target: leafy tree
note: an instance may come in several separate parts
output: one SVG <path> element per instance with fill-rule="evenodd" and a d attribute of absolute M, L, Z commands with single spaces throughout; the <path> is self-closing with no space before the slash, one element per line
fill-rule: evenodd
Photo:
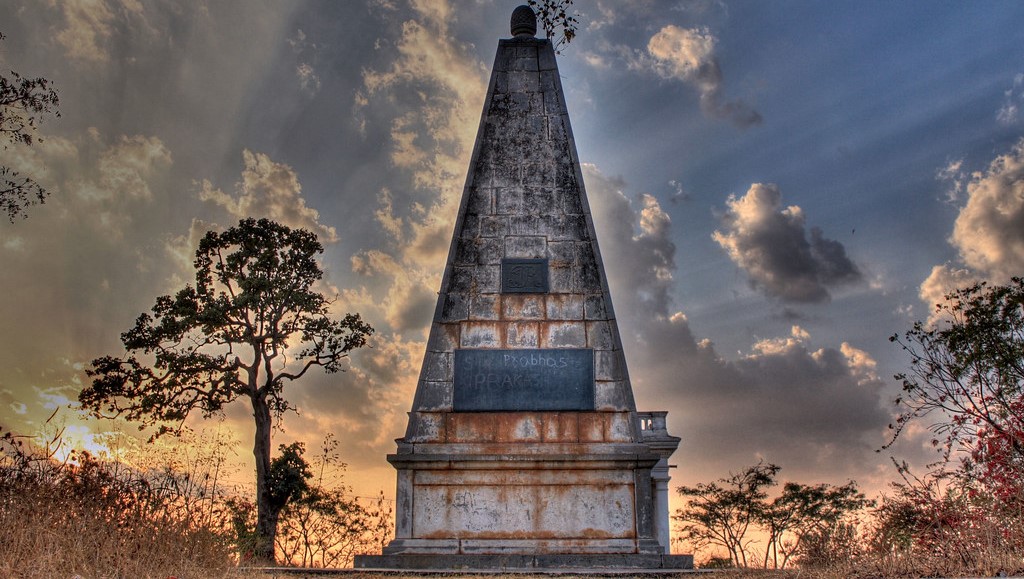
<path fill-rule="evenodd" d="M 289 445 L 280 445 L 278 455 L 271 462 L 268 477 L 269 511 L 268 515 L 271 521 L 270 526 L 276 530 L 281 511 L 288 505 L 309 493 L 310 487 L 308 482 L 313 476 L 308 464 L 303 457 L 304 445 L 300 442 L 294 442 Z"/>
<path fill-rule="evenodd" d="M 1024 309 L 1024 280 L 1015 277 L 1007 286 L 990 286 L 983 282 L 951 292 L 944 303 L 935 305 L 940 321 L 932 327 L 918 321 L 904 336 L 894 335 L 889 340 L 898 344 L 911 356 L 911 371 L 895 375 L 903 384 L 903 395 L 895 401 L 902 410 L 893 429 L 895 440 L 911 420 L 927 417 L 935 419 L 929 428 L 937 435 L 932 444 L 943 449 L 947 460 L 954 449 L 977 449 L 978 442 L 993 441 L 1003 449 L 998 453 L 1019 463 L 1024 453 Z"/>
<path fill-rule="evenodd" d="M 924 478 L 911 477 L 905 464 L 899 468 L 904 480 L 877 512 L 878 527 L 873 540 L 876 549 L 917 553 L 955 560 L 966 566 L 973 566 L 984 552 L 1004 552 L 1019 558 L 1024 540 L 1024 281 L 1017 276 L 1004 286 L 979 283 L 949 293 L 944 302 L 936 305 L 936 321 L 930 324 L 917 322 L 909 332 L 889 338 L 910 354 L 911 370 L 895 376 L 903 385 L 903 393 L 896 401 L 900 409 L 890 446 L 913 420 L 929 419 L 933 445 L 941 451 L 943 459 Z"/>
<path fill-rule="evenodd" d="M 350 497 L 350 488 L 338 484 L 326 485 L 325 476 L 329 474 L 332 481 L 340 481 L 341 473 L 346 467 L 337 451 L 338 441 L 333 434 L 328 434 L 321 445 L 320 452 L 315 458 L 316 480 L 299 499 L 290 503 L 282 514 L 277 541 L 277 548 L 287 562 L 302 567 L 342 567 L 350 565 L 353 556 L 365 541 L 365 536 L 371 527 L 369 511 L 362 506 L 356 498 Z"/>
<path fill-rule="evenodd" d="M 45 114 L 61 115 L 56 109 L 60 99 L 50 81 L 44 78 L 28 78 L 10 70 L 11 78 L 0 75 L 0 138 L 5 139 L 4 150 L 15 144 L 31 145 L 35 139 L 34 134 Z M 0 210 L 6 212 L 11 223 L 19 215 L 26 217 L 25 208 L 37 202 L 43 203 L 48 192 L 37 182 L 6 166 L 0 165 Z M 5 39 L 4 35 L 0 32 L 0 40 Z"/>
<path fill-rule="evenodd" d="M 541 25 L 545 31 L 547 38 L 551 39 L 557 52 L 563 44 L 569 44 L 575 38 L 579 22 L 576 14 L 571 11 L 574 0 L 528 0 L 528 4 L 537 14 Z"/>
<path fill-rule="evenodd" d="M 824 484 L 810 485 L 788 482 L 784 484 L 781 493 L 770 501 L 767 489 L 775 485 L 780 466 L 761 462 L 738 473 L 709 484 L 702 483 L 694 487 L 679 487 L 678 492 L 688 499 L 686 506 L 676 511 L 675 519 L 681 523 L 679 528 L 686 539 L 698 546 L 717 546 L 725 549 L 736 567 L 747 567 L 758 563 L 750 558 L 754 555 L 752 535 L 768 537 L 761 564 L 764 568 L 785 568 L 795 556 L 807 555 L 809 546 L 821 547 L 850 529 L 844 529 L 850 515 L 871 504 L 852 482 L 839 486 Z"/>
<path fill-rule="evenodd" d="M 684 539 L 691 541 L 696 546 L 720 546 L 726 550 L 736 565 L 742 567 L 748 567 L 747 555 L 751 541 L 746 534 L 763 518 L 767 494 L 765 489 L 776 484 L 775 477 L 781 467 L 760 462 L 742 472 L 711 483 L 700 483 L 694 487 L 682 486 L 678 488 L 679 495 L 687 498 L 686 506 L 676 511 L 673 519 L 679 522 Z"/>
<path fill-rule="evenodd" d="M 284 396 L 284 386 L 302 377 L 314 366 L 331 373 L 342 370 L 343 361 L 353 349 L 364 346 L 373 329 L 353 313 L 335 321 L 328 316 L 329 300 L 312 287 L 323 275 L 315 257 L 324 250 L 312 232 L 290 228 L 265 219 L 245 219 L 222 233 L 207 232 L 195 253 L 196 286 L 187 285 L 173 296 L 158 296 L 151 315 L 144 312 L 121 338 L 127 352 L 122 357 L 106 356 L 95 359 L 87 372 L 93 382 L 78 395 L 82 406 L 98 416 L 113 415 L 140 422 L 140 428 L 158 426 L 155 436 L 180 432 L 183 421 L 194 411 L 208 417 L 222 414 L 224 406 L 241 398 L 251 405 L 255 422 L 256 506 L 254 558 L 273 561 L 276 518 L 282 504 L 296 495 L 292 492 L 304 477 L 296 459 L 299 449 L 282 448 L 285 471 L 276 470 L 271 459 L 271 433 L 274 422 L 292 407 Z"/>
<path fill-rule="evenodd" d="M 764 567 L 768 567 L 770 558 L 773 568 L 785 568 L 793 556 L 803 554 L 811 542 L 818 548 L 850 531 L 844 522 L 848 515 L 873 504 L 857 488 L 857 484 L 851 481 L 841 487 L 827 484 L 807 485 L 790 482 L 785 483 L 781 494 L 761 510 L 761 521 L 768 535 L 768 546 L 765 551 Z"/>
<path fill-rule="evenodd" d="M 281 455 L 273 461 L 272 469 L 285 476 L 274 477 L 281 495 L 293 491 L 279 513 L 275 545 L 282 563 L 305 567 L 350 567 L 353 555 L 380 551 L 390 537 L 393 524 L 391 509 L 381 494 L 377 499 L 368 504 L 353 496 L 349 487 L 337 483 L 345 466 L 337 452 L 338 440 L 329 434 L 311 465 L 304 460 L 302 445 L 295 444 L 282 448 Z M 237 545 L 244 558 L 251 558 L 255 541 L 252 533 L 254 505 L 244 499 L 236 497 L 228 501 Z"/>

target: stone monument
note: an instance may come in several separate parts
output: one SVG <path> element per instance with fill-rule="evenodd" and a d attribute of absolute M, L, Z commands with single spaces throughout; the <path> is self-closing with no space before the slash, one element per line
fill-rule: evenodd
<path fill-rule="evenodd" d="M 635 568 L 692 568 L 692 556 L 669 554 L 668 459 L 680 442 L 665 430 L 665 412 L 637 413 L 551 41 L 536 38 L 536 17 L 528 6 L 519 6 L 512 15 L 512 39 L 500 39 L 406 434 L 387 460 L 397 469 L 396 536 L 380 555 L 356 557 L 356 568 L 455 569 L 631 567 Z"/>

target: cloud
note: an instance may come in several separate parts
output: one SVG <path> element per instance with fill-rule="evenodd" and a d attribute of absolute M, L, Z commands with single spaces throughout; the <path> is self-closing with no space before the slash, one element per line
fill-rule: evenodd
<path fill-rule="evenodd" d="M 964 191 L 968 177 L 963 170 L 963 159 L 957 159 L 950 162 L 944 167 L 937 171 L 936 176 L 937 179 L 948 184 L 949 188 L 946 193 L 944 200 L 948 203 L 953 204 L 958 202 Z"/>
<path fill-rule="evenodd" d="M 119 137 L 117 144 L 103 152 L 99 160 L 99 170 L 102 176 L 99 184 L 105 195 L 115 195 L 151 199 L 153 195 L 148 184 L 156 172 L 168 168 L 172 162 L 171 153 L 159 138 L 136 135 Z"/>
<path fill-rule="evenodd" d="M 318 93 L 321 86 L 321 82 L 320 78 L 312 66 L 307 63 L 300 63 L 296 68 L 296 75 L 299 81 L 301 90 L 310 96 L 314 96 Z"/>
<path fill-rule="evenodd" d="M 730 196 L 727 202 L 728 210 L 720 217 L 724 230 L 714 232 L 713 238 L 728 254 L 731 260 L 747 273 L 751 285 L 768 295 L 789 302 L 814 303 L 827 302 L 830 298 L 829 288 L 863 281 L 863 276 L 855 264 L 847 257 L 845 249 L 841 243 L 825 238 L 820 228 L 811 228 L 809 240 L 805 228 L 805 217 L 798 205 L 782 208 L 780 191 L 777 185 L 754 183 L 743 197 Z"/>
<path fill-rule="evenodd" d="M 407 179 L 408 187 L 380 190 L 375 218 L 386 238 L 386 246 L 361 250 L 352 259 L 353 269 L 367 286 L 350 292 L 353 299 L 364 290 L 384 297 L 371 303 L 394 332 L 425 331 L 433 310 L 451 234 L 451 226 L 462 192 L 461 179 L 465 174 L 479 122 L 479 110 L 486 91 L 486 70 L 469 46 L 455 41 L 447 29 L 455 16 L 448 2 L 416 2 L 409 3 L 415 17 L 402 23 L 394 60 L 388 66 L 363 71 L 363 86 L 356 95 L 355 110 L 359 116 L 387 103 L 401 103 L 390 108 L 390 163 Z M 418 94 L 415 100 L 406 103 L 404 95 Z"/>
<path fill-rule="evenodd" d="M 321 79 L 315 68 L 308 60 L 316 61 L 320 47 L 314 42 L 309 41 L 303 30 L 298 29 L 294 38 L 287 39 L 287 43 L 291 46 L 294 53 L 301 59 L 295 68 L 295 73 L 302 91 L 311 97 L 315 96 L 321 88 Z"/>
<path fill-rule="evenodd" d="M 111 38 L 120 21 L 127 21 L 133 27 L 148 34 L 158 33 L 146 20 L 143 7 L 140 0 L 63 0 L 59 3 L 65 24 L 55 35 L 55 39 L 65 50 L 67 56 L 73 59 L 97 63 L 109 61 Z"/>
<path fill-rule="evenodd" d="M 669 410 L 670 430 L 684 440 L 673 461 L 687 467 L 675 475 L 687 481 L 708 472 L 726 472 L 754 463 L 759 455 L 784 466 L 792 475 L 843 480 L 874 468 L 878 458 L 874 451 L 884 443 L 889 414 L 883 407 L 884 382 L 876 374 L 876 362 L 867 352 L 843 341 L 838 347 L 811 347 L 812 335 L 801 326 L 791 325 L 788 335 L 754 341 L 748 353 L 733 361 L 722 357 L 708 339 L 697 338 L 684 313 L 677 310 L 671 296 L 675 265 L 670 222 L 652 196 L 627 197 L 623 180 L 605 177 L 592 165 L 584 165 L 584 175 L 639 410 Z"/>
<path fill-rule="evenodd" d="M 1024 73 L 1018 73 L 1014 78 L 1011 88 L 1004 92 L 1004 101 L 996 115 L 997 121 L 1005 126 L 1011 126 L 1019 122 L 1021 118 L 1020 113 L 1020 109 L 1021 103 L 1024 103 Z"/>
<path fill-rule="evenodd" d="M 948 196 L 953 201 L 966 193 L 966 200 L 955 221 L 949 243 L 958 251 L 958 261 L 934 266 L 919 288 L 919 298 L 927 304 L 931 313 L 930 320 L 935 320 L 933 305 L 945 302 L 945 296 L 955 290 L 980 281 L 989 281 L 999 285 L 1024 272 L 1024 138 L 1007 152 L 994 158 L 985 170 L 969 172 L 964 169 L 962 161 L 954 161 L 938 172 L 939 177 L 952 183 L 954 193 Z"/>
<path fill-rule="evenodd" d="M 991 279 L 1005 280 L 1024 271 L 1024 140 L 1020 140 L 1008 153 L 996 157 L 986 170 L 973 173 L 966 187 L 967 199 L 956 220 L 950 241 L 957 249 L 964 264 Z"/>
<path fill-rule="evenodd" d="M 90 61 L 106 61 L 108 56 L 105 44 L 111 33 L 111 25 L 114 18 L 114 13 L 104 0 L 68 0 L 62 3 L 65 27 L 57 32 L 56 39 L 65 49 L 68 57 Z"/>
<path fill-rule="evenodd" d="M 600 29 L 614 25 L 618 16 L 616 9 L 619 7 L 617 3 L 613 4 L 605 0 L 596 0 L 594 8 L 596 13 L 590 14 L 586 25 L 587 31 L 596 31 Z"/>
<path fill-rule="evenodd" d="M 702 110 L 709 115 L 730 120 L 739 127 L 744 128 L 762 123 L 762 115 L 740 100 L 726 101 L 723 95 L 723 76 L 717 59 L 714 53 L 717 40 L 706 28 L 683 28 L 673 25 L 666 25 L 650 38 L 647 45 L 648 64 L 661 78 L 682 80 L 693 85 L 698 89 Z"/>
<path fill-rule="evenodd" d="M 159 137 L 144 135 L 121 135 L 109 139 L 96 129 L 74 138 L 50 136 L 18 157 L 52 193 L 44 205 L 36 207 L 29 219 L 0 230 L 0 253 L 3 257 L 4 275 L 0 277 L 0 316 L 12 337 L 0 351 L 0 365 L 6 369 L 0 380 L 0 390 L 10 391 L 18 419 L 8 427 L 36 433 L 52 410 L 73 400 L 83 384 L 82 363 L 102 354 L 117 352 L 121 347 L 117 337 L 142 310 L 151 306 L 153 297 L 167 291 L 168 278 L 181 274 L 177 263 L 164 261 L 163 243 L 171 221 L 161 209 L 172 195 L 167 180 L 173 177 L 173 154 Z"/>
<path fill-rule="evenodd" d="M 932 317 L 936 314 L 932 306 L 945 302 L 945 297 L 956 289 L 970 285 L 980 280 L 976 274 L 966 269 L 956 267 L 949 264 L 933 266 L 929 275 L 919 288 L 919 297 L 928 307 Z"/>
<path fill-rule="evenodd" d="M 291 227 L 307 229 L 317 234 L 322 241 L 330 243 L 339 241 L 335 228 L 322 224 L 318 211 L 306 205 L 297 174 L 289 165 L 275 162 L 267 155 L 244 150 L 243 155 L 244 166 L 240 181 L 235 185 L 236 195 L 232 196 L 215 187 L 207 180 L 202 181 L 199 196 L 201 200 L 211 202 L 224 208 L 232 216 L 239 219 L 250 217 L 266 217 Z"/>
<path fill-rule="evenodd" d="M 631 280 L 623 305 L 629 310 L 636 310 L 645 319 L 666 319 L 670 314 L 671 299 L 669 294 L 673 281 L 674 260 L 676 248 L 671 239 L 671 221 L 654 196 L 647 194 L 637 195 L 636 203 L 624 194 L 625 184 L 621 179 L 608 179 L 593 165 L 583 164 L 584 177 L 595 214 L 594 218 L 603 259 L 610 280 Z M 623 298 L 615 292 L 616 304 Z M 596 190 L 591 192 L 592 182 Z"/>
<path fill-rule="evenodd" d="M 647 47 L 648 53 L 655 58 L 653 65 L 655 71 L 665 78 L 678 78 L 690 81 L 703 82 L 718 82 L 719 79 L 707 78 L 713 55 L 716 39 L 706 28 L 698 29 L 687 29 L 668 24 L 650 38 Z"/>
<path fill-rule="evenodd" d="M 39 208 L 33 213 L 73 210 L 88 216 L 103 227 L 107 237 L 118 239 L 123 236 L 133 220 L 129 207 L 136 207 L 138 202 L 153 201 L 152 184 L 164 181 L 173 162 L 171 153 L 162 140 L 154 136 L 134 135 L 121 135 L 109 144 L 96 129 L 90 129 L 86 136 L 75 139 L 48 137 L 32 147 L 12 147 L 7 161 L 13 169 L 31 175 L 51 193 L 44 207 Z"/>

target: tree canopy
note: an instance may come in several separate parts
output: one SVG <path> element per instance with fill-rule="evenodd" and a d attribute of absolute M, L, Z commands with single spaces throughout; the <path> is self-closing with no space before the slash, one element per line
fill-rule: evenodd
<path fill-rule="evenodd" d="M 0 75 L 0 139 L 5 140 L 4 150 L 13 145 L 30 145 L 36 140 L 35 133 L 45 115 L 50 114 L 60 117 L 57 107 L 59 98 L 50 81 L 42 77 L 25 77 L 14 71 L 10 71 L 10 78 Z M 6 213 L 12 223 L 17 216 L 26 216 L 24 208 L 35 203 L 43 203 L 48 192 L 36 181 L 5 165 L 0 165 L 0 210 Z M 0 32 L 0 41 L 5 36 Z"/>
<path fill-rule="evenodd" d="M 904 388 L 896 402 L 900 412 L 893 426 L 892 444 L 913 421 L 928 420 L 932 444 L 943 456 L 924 477 L 911 476 L 908 464 L 897 464 L 905 482 L 894 485 L 895 495 L 886 499 L 878 513 L 879 525 L 878 542 L 895 550 L 957 560 L 971 568 L 993 551 L 1020 559 L 1024 541 L 1024 278 L 1014 277 L 1005 285 L 978 283 L 950 292 L 943 303 L 937 304 L 932 321 L 915 323 L 910 331 L 889 338 L 910 355 L 911 370 L 895 375 Z"/>
<path fill-rule="evenodd" d="M 158 297 L 151 313 L 140 314 L 133 327 L 120 336 L 127 352 L 123 355 L 97 357 L 87 371 L 93 382 L 78 395 L 83 407 L 100 416 L 113 415 L 140 422 L 140 428 L 157 426 L 154 436 L 180 431 L 183 421 L 195 411 L 207 417 L 222 413 L 224 406 L 240 398 L 247 400 L 253 409 L 256 431 L 254 446 L 258 504 L 256 557 L 272 560 L 277 515 L 294 492 L 283 493 L 279 474 L 298 470 L 272 468 L 270 439 L 273 422 L 292 407 L 284 395 L 284 386 L 304 376 L 313 366 L 331 373 L 341 370 L 349 352 L 365 345 L 373 329 L 356 314 L 346 314 L 339 320 L 330 318 L 330 300 L 313 288 L 323 275 L 315 257 L 324 250 L 314 234 L 266 220 L 245 219 L 223 232 L 210 231 L 201 239 L 195 260 L 195 286 L 187 285 L 175 294 Z M 293 464 L 301 449 L 282 447 L 282 465 Z"/>
<path fill-rule="evenodd" d="M 936 305 L 936 321 L 931 324 L 918 322 L 902 336 L 894 334 L 889 340 L 898 344 L 911 356 L 911 371 L 894 376 L 902 382 L 903 393 L 896 401 L 901 411 L 894 428 L 894 441 L 911 420 L 929 417 L 933 420 L 929 427 L 935 434 L 932 444 L 942 449 L 947 459 L 954 450 L 977 451 L 979 443 L 996 450 L 1006 458 L 1016 458 L 1019 463 L 1024 454 L 1024 278 L 1013 278 L 1009 284 L 992 286 L 983 282 L 951 292 L 944 302 Z"/>
<path fill-rule="evenodd" d="M 747 534 L 760 519 L 766 507 L 764 502 L 768 495 L 766 489 L 776 484 L 775 477 L 781 468 L 773 464 L 759 463 L 741 472 L 715 482 L 701 483 L 694 487 L 682 486 L 678 488 L 679 495 L 687 498 L 687 505 L 677 511 L 673 518 L 678 522 L 684 538 L 699 546 L 719 546 L 725 548 L 735 565 L 747 567 L 747 557 L 751 540 Z"/>
<path fill-rule="evenodd" d="M 768 490 L 777 484 L 778 466 L 761 462 L 738 473 L 711 483 L 701 483 L 693 487 L 683 486 L 677 490 L 688 501 L 674 516 L 683 537 L 697 547 L 719 547 L 725 549 L 733 565 L 745 568 L 759 563 L 765 568 L 785 568 L 793 558 L 810 555 L 812 547 L 842 531 L 841 526 L 850 515 L 871 504 L 852 481 L 840 486 L 827 484 L 807 485 L 791 482 L 784 483 L 781 494 L 770 500 Z M 754 544 L 762 537 L 767 539 L 762 560 L 756 562 Z"/>

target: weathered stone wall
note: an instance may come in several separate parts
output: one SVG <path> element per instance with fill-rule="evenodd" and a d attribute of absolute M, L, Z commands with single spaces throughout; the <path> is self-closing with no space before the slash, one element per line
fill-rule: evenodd
<path fill-rule="evenodd" d="M 595 360 L 595 411 L 636 411 L 578 162 L 551 42 L 532 38 L 500 40 L 487 100 L 457 222 L 407 434 L 408 443 L 432 439 L 440 417 L 420 414 L 452 411 L 455 348 L 593 348 Z M 501 261 L 516 258 L 544 258 L 548 262 L 549 286 L 547 293 L 501 293 Z M 640 440 L 634 428 L 633 440 Z"/>
<path fill-rule="evenodd" d="M 608 472 L 596 470 L 564 471 L 546 471 L 537 475 L 531 472 L 500 470 L 427 471 L 418 471 L 414 502 L 414 534 L 425 539 L 457 537 L 462 541 L 488 539 L 623 539 L 632 540 L 636 534 L 632 475 L 628 471 Z"/>

